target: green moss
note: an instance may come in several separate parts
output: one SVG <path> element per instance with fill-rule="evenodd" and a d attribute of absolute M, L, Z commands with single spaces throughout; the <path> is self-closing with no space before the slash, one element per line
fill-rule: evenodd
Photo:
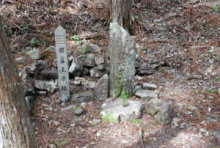
<path fill-rule="evenodd" d="M 207 92 L 211 94 L 217 94 L 218 93 L 218 89 L 208 89 Z"/>
<path fill-rule="evenodd" d="M 158 72 L 165 73 L 166 73 L 166 70 L 162 68 L 158 70 L 160 71 Z"/>
<path fill-rule="evenodd" d="M 107 114 L 102 116 L 102 121 L 110 123 L 117 123 L 118 121 L 118 119 L 111 114 Z"/>
<path fill-rule="evenodd" d="M 220 82 L 220 77 L 218 77 L 216 78 L 215 79 L 216 82 Z"/>
<path fill-rule="evenodd" d="M 73 37 L 72 35 L 70 39 L 76 41 L 80 41 L 80 40 L 79 36 L 75 35 L 73 35 Z"/>
<path fill-rule="evenodd" d="M 135 124 L 140 124 L 142 121 L 142 119 L 132 119 L 131 122 Z"/>
<path fill-rule="evenodd" d="M 212 7 L 212 10 L 215 12 L 219 12 L 220 8 L 218 5 L 216 5 Z"/>
<path fill-rule="evenodd" d="M 119 97 L 120 98 L 124 99 L 128 99 L 130 95 L 125 91 L 122 91 Z"/>
<path fill-rule="evenodd" d="M 13 31 L 12 30 L 8 25 L 4 24 L 0 24 L 0 29 L 4 30 L 7 36 L 11 37 L 13 35 Z"/>
<path fill-rule="evenodd" d="M 119 97 L 119 98 L 123 99 L 123 104 L 121 104 L 125 107 L 129 105 L 128 99 L 130 95 L 125 91 L 122 91 Z"/>
<path fill-rule="evenodd" d="M 40 39 L 39 41 L 38 39 L 34 37 L 35 38 L 32 38 L 30 42 L 31 46 L 35 47 L 39 45 L 40 45 L 41 41 L 40 43 Z"/>
<path fill-rule="evenodd" d="M 73 111 L 75 111 L 81 108 L 80 106 L 75 106 L 71 109 L 73 109 Z"/>
<path fill-rule="evenodd" d="M 64 139 L 59 139 L 55 140 L 55 143 L 58 148 L 60 148 L 68 144 L 70 144 L 71 141 L 68 139 L 66 138 L 62 138 Z"/>
<path fill-rule="evenodd" d="M 80 51 L 82 54 L 90 53 L 91 52 L 91 48 L 87 46 L 83 47 L 80 49 Z"/>
<path fill-rule="evenodd" d="M 30 31 L 31 29 L 31 25 L 29 24 L 21 24 L 20 27 L 21 30 L 20 31 L 24 33 Z"/>
<path fill-rule="evenodd" d="M 70 39 L 74 41 L 76 41 L 77 44 L 81 44 L 82 42 L 82 40 L 78 37 L 80 36 L 74 35 L 73 36 L 72 35 Z"/>
<path fill-rule="evenodd" d="M 215 56 L 215 60 L 218 62 L 220 62 L 220 56 Z"/>

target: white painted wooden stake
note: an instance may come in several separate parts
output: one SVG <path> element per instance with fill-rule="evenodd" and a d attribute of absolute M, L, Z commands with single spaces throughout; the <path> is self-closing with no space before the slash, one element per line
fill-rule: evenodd
<path fill-rule="evenodd" d="M 70 97 L 69 80 L 68 66 L 68 62 L 66 48 L 66 33 L 65 29 L 61 26 L 60 26 L 55 30 L 55 34 L 56 50 L 57 61 L 58 73 L 58 81 L 60 96 L 61 101 L 64 102 L 68 101 L 68 100 Z"/>

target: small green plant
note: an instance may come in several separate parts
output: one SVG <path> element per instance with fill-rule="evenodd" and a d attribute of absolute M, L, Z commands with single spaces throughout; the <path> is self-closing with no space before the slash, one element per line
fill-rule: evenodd
<path fill-rule="evenodd" d="M 128 99 L 129 98 L 129 94 L 125 91 L 122 91 L 119 97 L 120 98 L 124 99 Z"/>
<path fill-rule="evenodd" d="M 81 107 L 79 106 L 76 106 L 72 107 L 73 111 L 79 110 Z"/>
<path fill-rule="evenodd" d="M 29 24 L 21 24 L 20 27 L 21 31 L 24 32 L 29 32 L 27 31 L 31 30 L 31 25 Z"/>
<path fill-rule="evenodd" d="M 111 114 L 105 114 L 107 115 L 103 115 L 102 118 L 103 121 L 111 123 L 117 123 L 118 121 L 118 119 Z"/>
<path fill-rule="evenodd" d="M 218 89 L 208 89 L 207 92 L 211 94 L 217 94 L 218 93 Z"/>
<path fill-rule="evenodd" d="M 215 12 L 219 12 L 220 8 L 219 5 L 216 5 L 212 7 L 212 10 Z"/>
<path fill-rule="evenodd" d="M 55 141 L 55 143 L 58 148 L 61 147 L 62 147 L 70 143 L 70 140 L 66 138 L 62 139 L 59 139 Z"/>
<path fill-rule="evenodd" d="M 4 24 L 0 24 L 0 28 L 5 31 L 5 32 L 7 36 L 11 36 L 13 33 L 12 29 L 8 26 Z"/>
<path fill-rule="evenodd" d="M 123 99 L 123 106 L 125 107 L 129 105 L 128 101 L 129 95 L 126 91 L 122 91 L 119 97 L 119 98 Z"/>
<path fill-rule="evenodd" d="M 215 60 L 218 62 L 220 62 L 220 56 L 215 56 Z"/>
<path fill-rule="evenodd" d="M 91 48 L 90 48 L 87 46 L 83 47 L 80 49 L 80 51 L 82 54 L 90 53 L 91 52 Z"/>
<path fill-rule="evenodd" d="M 220 82 L 220 77 L 218 77 L 216 78 L 215 79 L 216 82 Z"/>
<path fill-rule="evenodd" d="M 34 37 L 35 38 L 32 38 L 30 42 L 31 46 L 35 47 L 39 45 L 40 44 L 40 40 L 38 40 L 38 39 Z"/>
<path fill-rule="evenodd" d="M 158 72 L 165 73 L 166 73 L 166 70 L 162 68 L 158 70 L 160 71 Z"/>
<path fill-rule="evenodd" d="M 135 124 L 140 124 L 142 121 L 142 119 L 132 119 L 131 122 Z"/>
<path fill-rule="evenodd" d="M 82 42 L 82 40 L 78 37 L 80 36 L 74 35 L 73 36 L 72 35 L 70 39 L 74 41 L 76 41 L 77 44 L 81 44 Z"/>
<path fill-rule="evenodd" d="M 49 44 L 48 40 L 42 40 L 42 45 L 45 47 L 49 46 Z"/>

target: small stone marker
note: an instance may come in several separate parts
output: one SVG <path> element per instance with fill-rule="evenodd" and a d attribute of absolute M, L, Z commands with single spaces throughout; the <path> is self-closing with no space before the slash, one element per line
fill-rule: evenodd
<path fill-rule="evenodd" d="M 61 101 L 64 102 L 68 101 L 69 97 L 70 99 L 69 81 L 68 64 L 66 48 L 66 33 L 65 29 L 61 26 L 60 26 L 55 30 L 55 34 L 56 50 L 57 61 L 58 73 L 58 81 L 60 96 Z"/>

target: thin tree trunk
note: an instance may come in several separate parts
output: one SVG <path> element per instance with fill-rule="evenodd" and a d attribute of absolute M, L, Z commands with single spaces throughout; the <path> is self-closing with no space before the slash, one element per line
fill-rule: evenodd
<path fill-rule="evenodd" d="M 112 14 L 112 18 L 113 22 L 115 21 L 130 33 L 131 33 L 131 13 L 130 13 L 132 5 L 132 0 L 111 0 L 112 6 L 111 10 Z"/>
<path fill-rule="evenodd" d="M 18 77 L 18 72 L 17 72 L 15 63 L 10 54 L 9 42 L 6 37 L 1 28 L 0 29 L 0 148 L 35 148 L 37 147 L 33 139 L 33 130 L 31 126 L 29 115 L 25 102 L 24 97 L 24 91 L 22 87 L 22 84 Z M 1 17 L 0 19 L 0 26 L 1 24 Z"/>

